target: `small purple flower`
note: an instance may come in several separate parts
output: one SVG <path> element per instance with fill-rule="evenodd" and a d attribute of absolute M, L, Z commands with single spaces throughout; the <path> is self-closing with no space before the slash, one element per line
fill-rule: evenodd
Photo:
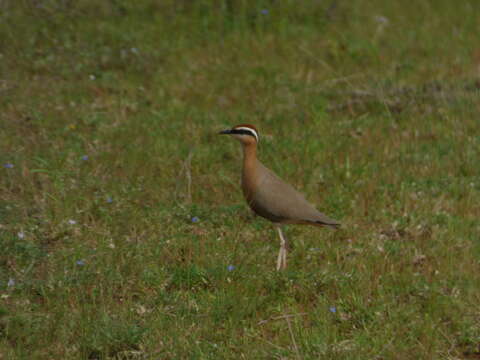
<path fill-rule="evenodd" d="M 78 266 L 85 266 L 85 261 L 83 260 L 77 260 L 76 263 Z"/>
<path fill-rule="evenodd" d="M 20 239 L 24 239 L 25 237 L 25 233 L 21 231 L 17 233 L 17 237 Z"/>
<path fill-rule="evenodd" d="M 235 266 L 233 265 L 229 265 L 227 268 L 228 271 L 233 271 L 235 268 Z"/>
<path fill-rule="evenodd" d="M 389 23 L 389 19 L 387 17 L 379 15 L 375 16 L 374 15 L 374 19 L 377 23 L 386 25 L 387 24 Z"/>
<path fill-rule="evenodd" d="M 332 313 L 336 313 L 337 311 L 336 307 L 333 306 L 329 308 L 329 311 Z"/>
<path fill-rule="evenodd" d="M 11 163 L 7 163 L 3 165 L 5 166 L 4 167 L 9 169 L 14 167 L 15 166 Z"/>
<path fill-rule="evenodd" d="M 71 219 L 69 219 L 68 222 L 70 225 L 75 225 L 77 222 L 75 220 Z"/>
<path fill-rule="evenodd" d="M 262 13 L 260 14 L 267 15 L 269 14 L 269 10 L 267 9 L 262 9 L 260 12 Z"/>
<path fill-rule="evenodd" d="M 110 197 L 107 197 L 106 200 L 107 203 L 112 203 L 113 201 L 114 200 Z"/>
<path fill-rule="evenodd" d="M 194 223 L 196 223 L 200 221 L 200 219 L 196 216 L 195 216 L 191 218 L 191 221 Z"/>
<path fill-rule="evenodd" d="M 7 286 L 10 287 L 11 287 L 15 286 L 16 282 L 15 283 L 15 279 L 11 278 L 8 280 Z"/>
<path fill-rule="evenodd" d="M 84 155 L 80 158 L 84 161 L 87 161 L 89 159 L 88 155 Z"/>

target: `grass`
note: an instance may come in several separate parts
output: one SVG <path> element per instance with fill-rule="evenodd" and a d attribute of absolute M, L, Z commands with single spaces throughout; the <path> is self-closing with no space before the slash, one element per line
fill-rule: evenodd
<path fill-rule="evenodd" d="M 377 1 L 138 1 L 20 1 L 0 3 L 0 358 L 5 359 L 410 359 L 480 359 L 480 252 L 478 215 L 480 211 L 479 118 L 480 59 L 478 1 L 420 0 L 409 3 Z M 238 143 L 216 135 L 217 131 L 242 122 L 254 123 L 260 130 L 260 156 L 263 162 L 302 191 L 321 210 L 344 223 L 338 232 L 299 226 L 286 229 L 294 249 L 289 254 L 289 269 L 278 274 L 274 270 L 279 242 L 269 223 L 250 214 L 239 190 L 240 152 Z"/>

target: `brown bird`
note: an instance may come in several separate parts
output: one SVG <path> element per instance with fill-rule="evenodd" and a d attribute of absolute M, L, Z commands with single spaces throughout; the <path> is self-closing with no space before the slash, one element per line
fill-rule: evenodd
<path fill-rule="evenodd" d="M 266 167 L 257 159 L 257 145 L 259 141 L 258 131 L 253 125 L 244 124 L 235 126 L 231 129 L 222 131 L 218 134 L 228 134 L 239 140 L 243 147 L 244 156 L 242 174 L 242 188 L 245 199 L 252 210 L 257 214 L 273 222 L 280 236 L 281 245 L 277 260 L 277 271 L 286 268 L 287 264 L 286 260 L 287 250 L 286 240 L 282 232 L 281 225 L 286 224 L 304 224 L 337 228 L 341 226 L 339 222 L 328 217 L 320 212 L 305 199 L 301 194 Z"/>

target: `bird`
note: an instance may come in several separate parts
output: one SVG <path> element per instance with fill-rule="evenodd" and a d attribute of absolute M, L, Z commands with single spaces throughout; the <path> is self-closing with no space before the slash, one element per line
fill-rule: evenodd
<path fill-rule="evenodd" d="M 304 196 L 266 167 L 257 159 L 257 146 L 259 142 L 259 133 L 255 126 L 248 124 L 239 124 L 230 129 L 219 131 L 220 135 L 228 135 L 240 141 L 243 148 L 243 163 L 241 183 L 244 198 L 254 213 L 272 222 L 276 229 L 280 238 L 280 247 L 276 267 L 277 271 L 287 268 L 287 241 L 282 231 L 282 226 L 288 224 L 302 224 L 334 228 L 340 228 L 340 222 L 331 218 L 320 212 L 306 200 Z"/>

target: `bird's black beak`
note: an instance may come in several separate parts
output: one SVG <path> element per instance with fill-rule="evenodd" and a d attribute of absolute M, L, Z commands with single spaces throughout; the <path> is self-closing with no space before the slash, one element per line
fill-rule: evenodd
<path fill-rule="evenodd" d="M 222 134 L 220 135 L 225 134 L 232 134 L 232 130 L 228 129 L 230 130 L 224 130 L 219 132 L 218 134 Z"/>

